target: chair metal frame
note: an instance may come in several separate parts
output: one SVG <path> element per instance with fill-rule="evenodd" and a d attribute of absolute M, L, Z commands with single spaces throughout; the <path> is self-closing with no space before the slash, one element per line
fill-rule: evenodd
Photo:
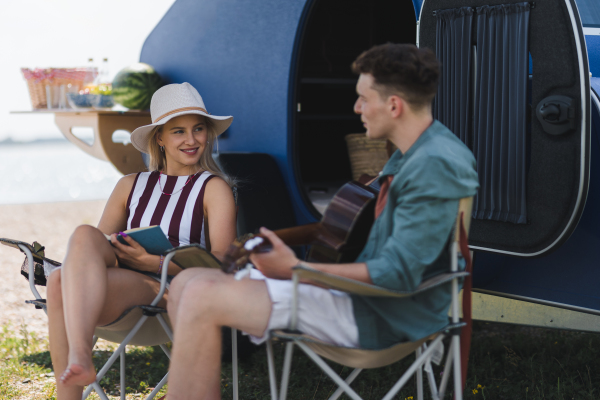
<path fill-rule="evenodd" d="M 164 268 L 161 273 L 160 290 L 150 305 L 140 305 L 143 314 L 135 325 L 123 339 L 104 365 L 97 373 L 95 382 L 87 386 L 82 396 L 82 400 L 86 399 L 94 390 L 102 400 L 110 400 L 99 383 L 118 358 L 120 358 L 120 394 L 121 400 L 125 400 L 126 378 L 125 374 L 126 360 L 126 347 L 132 339 L 142 328 L 149 318 L 156 318 L 172 343 L 173 334 L 169 325 L 162 315 L 166 310 L 156 306 L 163 296 L 166 289 L 168 268 Z M 34 268 L 35 270 L 34 258 L 29 244 L 15 241 L 19 249 L 27 256 L 29 276 L 29 286 L 36 300 L 26 302 L 35 305 L 37 309 L 42 309 L 47 313 L 45 301 L 40 294 L 35 286 Z M 233 381 L 233 399 L 237 400 L 239 396 L 238 382 L 237 337 L 236 330 L 232 328 L 232 359 Z M 152 400 L 168 380 L 168 371 L 151 393 L 144 400 Z M 173 248 L 165 253 L 164 265 L 168 265 L 179 248 Z M 98 339 L 102 337 L 102 327 L 98 327 L 93 340 L 94 347 Z M 170 360 L 170 352 L 165 343 L 159 345 Z"/>
<path fill-rule="evenodd" d="M 388 349 L 371 351 L 380 352 L 401 348 L 400 346 L 414 347 L 416 355 L 415 360 L 383 398 L 383 400 L 391 400 L 416 372 L 417 380 L 417 399 L 423 400 L 423 367 L 425 367 L 431 393 L 433 399 L 443 399 L 452 369 L 453 373 L 455 400 L 462 400 L 462 389 L 460 339 L 460 329 L 466 324 L 459 322 L 459 279 L 465 278 L 470 273 L 458 270 L 458 263 L 461 225 L 468 232 L 471 217 L 472 197 L 460 199 L 454 238 L 450 246 L 451 263 L 449 272 L 439 274 L 421 283 L 415 291 L 409 292 L 396 291 L 321 272 L 304 265 L 293 267 L 293 286 L 292 311 L 289 329 L 271 331 L 267 349 L 271 396 L 272 400 L 286 400 L 294 345 L 299 347 L 311 359 L 339 386 L 329 400 L 337 399 L 343 392 L 355 400 L 361 400 L 360 396 L 349 386 L 362 370 L 361 361 L 357 359 L 352 372 L 344 380 L 320 357 L 322 356 L 344 364 L 331 355 L 330 351 L 323 351 L 323 346 L 351 354 L 360 352 L 364 355 L 369 350 L 344 348 L 322 342 L 297 331 L 298 287 L 300 280 L 305 279 L 315 282 L 325 287 L 359 295 L 396 298 L 409 297 L 446 283 L 451 282 L 450 322 L 444 329 L 418 341 L 400 344 Z M 447 336 L 452 338 L 446 357 L 441 382 L 437 385 L 431 367 L 431 357 L 437 347 Z M 278 395 L 272 345 L 273 339 L 286 341 L 280 390 Z M 431 340 L 428 346 L 425 340 Z M 402 356 L 392 362 L 401 360 Z"/>

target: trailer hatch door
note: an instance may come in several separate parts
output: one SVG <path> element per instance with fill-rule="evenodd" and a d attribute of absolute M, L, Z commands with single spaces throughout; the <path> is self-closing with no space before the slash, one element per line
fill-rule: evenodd
<path fill-rule="evenodd" d="M 433 105 L 434 116 L 451 129 L 474 152 L 481 186 L 475 200 L 470 238 L 471 248 L 526 257 L 543 255 L 557 248 L 567 240 L 577 225 L 585 204 L 588 190 L 590 137 L 590 79 L 587 53 L 577 4 L 572 0 L 547 0 L 535 2 L 463 0 L 425 0 L 420 15 L 418 38 L 419 46 L 433 49 L 442 65 L 439 90 Z"/>

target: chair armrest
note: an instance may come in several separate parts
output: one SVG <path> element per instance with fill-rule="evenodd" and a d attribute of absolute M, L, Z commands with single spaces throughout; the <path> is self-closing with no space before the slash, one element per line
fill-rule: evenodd
<path fill-rule="evenodd" d="M 430 289 L 451 281 L 456 278 L 461 278 L 469 275 L 467 272 L 443 273 L 435 276 L 421 283 L 415 291 L 396 291 L 339 276 L 326 273 L 319 271 L 304 265 L 300 265 L 293 268 L 293 273 L 300 279 L 307 279 L 324 287 L 362 296 L 387 297 L 394 297 L 398 298 L 409 297 L 426 291 Z"/>
<path fill-rule="evenodd" d="M 27 247 L 31 252 L 35 252 L 31 244 L 24 242 L 12 239 L 6 238 L 0 238 L 0 243 L 4 244 L 4 245 L 12 247 L 17 249 L 23 252 L 23 250 L 18 246 L 21 245 Z"/>
<path fill-rule="evenodd" d="M 181 268 L 184 269 L 192 267 L 204 267 L 221 269 L 221 263 L 212 253 L 208 252 L 205 248 L 198 244 L 193 243 L 193 244 L 181 246 L 167 250 L 164 254 L 165 257 L 172 253 L 173 255 L 172 261 Z"/>
<path fill-rule="evenodd" d="M 220 270 L 221 265 L 220 261 L 204 248 L 198 244 L 191 244 L 174 248 L 167 250 L 164 254 L 165 257 L 163 263 L 164 266 L 161 272 L 161 281 L 159 292 L 151 304 L 151 306 L 156 306 L 162 298 L 166 288 L 168 273 L 168 264 L 172 261 L 178 266 L 183 269 L 194 267 L 200 267 L 219 268 Z"/>

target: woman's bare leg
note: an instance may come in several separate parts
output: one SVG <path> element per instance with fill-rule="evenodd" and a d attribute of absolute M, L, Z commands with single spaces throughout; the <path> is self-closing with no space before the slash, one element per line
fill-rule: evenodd
<path fill-rule="evenodd" d="M 61 281 L 63 304 L 64 321 L 68 343 L 68 366 L 63 374 L 55 376 L 66 385 L 82 386 L 91 383 L 95 380 L 95 371 L 92 363 L 91 356 L 93 333 L 105 301 L 107 289 L 107 268 L 116 266 L 116 257 L 110 245 L 104 235 L 96 228 L 84 225 L 77 228 L 70 238 L 66 256 L 62 268 Z"/>
<path fill-rule="evenodd" d="M 54 372 L 55 372 L 57 388 L 57 397 L 61 399 L 81 399 L 83 386 L 72 386 L 68 387 L 62 384 L 59 378 L 67 367 L 68 359 L 68 345 L 67 336 L 65 328 L 61 287 L 61 270 L 56 270 L 49 276 L 47 284 L 47 308 L 49 323 L 49 336 L 50 350 Z"/>
<path fill-rule="evenodd" d="M 76 398 L 76 391 L 81 397 L 81 388 L 95 380 L 95 372 L 91 357 L 93 332 L 96 326 L 107 324 L 118 318 L 125 309 L 135 305 L 148 304 L 155 298 L 160 284 L 153 279 L 133 271 L 115 268 L 116 258 L 109 243 L 101 232 L 90 226 L 78 227 L 71 238 L 61 273 L 49 283 L 48 307 L 50 322 L 50 345 L 57 381 L 64 377 L 63 382 L 58 382 L 59 398 Z"/>

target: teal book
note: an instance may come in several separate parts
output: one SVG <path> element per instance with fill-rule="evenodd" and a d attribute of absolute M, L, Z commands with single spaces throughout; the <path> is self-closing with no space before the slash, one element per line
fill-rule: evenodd
<path fill-rule="evenodd" d="M 149 254 L 158 255 L 164 254 L 165 252 L 173 247 L 158 224 L 153 226 L 136 228 L 125 231 L 124 232 L 143 247 Z M 116 237 L 121 243 L 127 245 L 127 243 L 120 234 Z M 109 240 L 110 240 L 110 236 L 106 235 Z"/>
<path fill-rule="evenodd" d="M 143 227 L 131 229 L 123 232 L 139 243 L 148 253 L 155 255 L 162 255 L 168 250 L 174 248 L 160 227 L 156 225 L 155 226 Z M 185 246 L 181 246 L 171 260 L 181 268 L 199 267 L 216 268 L 221 268 L 221 262 L 199 244 L 192 244 Z M 127 245 L 127 243 L 121 235 L 117 235 L 117 239 L 122 243 Z M 105 235 L 109 241 L 111 236 Z"/>

